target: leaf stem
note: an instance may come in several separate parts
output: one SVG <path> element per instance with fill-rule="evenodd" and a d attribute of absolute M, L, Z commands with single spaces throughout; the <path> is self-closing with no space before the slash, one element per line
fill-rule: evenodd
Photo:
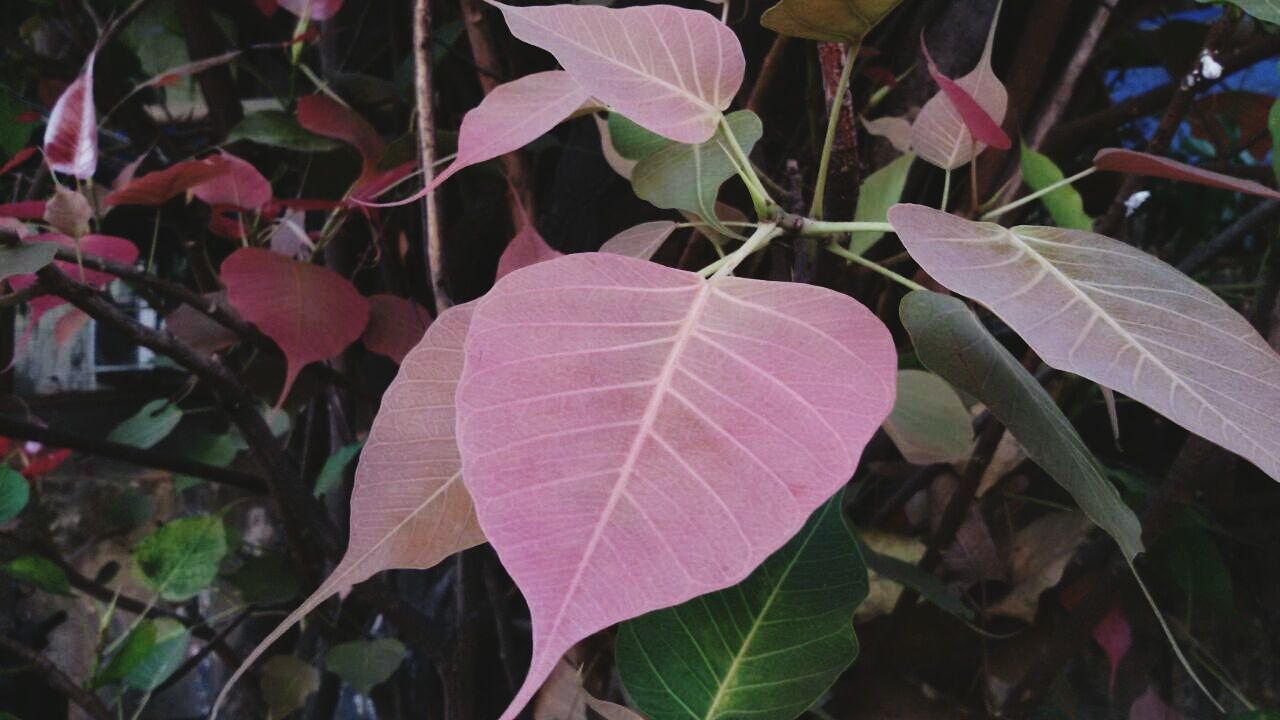
<path fill-rule="evenodd" d="M 704 277 L 718 278 L 731 274 L 741 262 L 753 253 L 762 248 L 775 237 L 783 233 L 776 223 L 766 223 L 759 226 L 753 234 L 738 248 L 733 252 L 699 271 L 700 275 Z"/>
<path fill-rule="evenodd" d="M 1001 215 L 1024 205 L 1097 172 L 1097 166 L 1092 166 L 1087 169 L 1067 178 L 1063 179 L 1010 203 L 994 209 L 983 215 L 981 219 L 985 221 L 993 220 Z"/>
<path fill-rule="evenodd" d="M 720 119 L 720 127 L 728 142 L 727 149 L 752 199 L 755 210 L 759 219 L 764 220 L 771 218 L 773 209 L 776 205 L 756 173 L 751 162 L 742 148 L 723 114 Z"/>
<path fill-rule="evenodd" d="M 881 265 L 852 252 L 836 243 L 831 243 L 826 246 L 826 250 L 838 256 L 861 265 L 912 290 L 926 290 L 925 287 Z"/>
<path fill-rule="evenodd" d="M 848 88 L 855 57 L 852 46 L 846 43 L 842 49 L 845 54 L 845 60 L 839 80 L 833 96 L 819 165 L 812 203 L 808 213 L 810 217 L 821 219 L 824 208 L 824 199 L 831 155 L 840 115 Z"/>
<path fill-rule="evenodd" d="M 946 212 L 949 203 L 949 199 L 952 176 L 952 171 L 946 168 L 944 178 L 944 183 L 940 209 Z"/>
<path fill-rule="evenodd" d="M 851 221 L 839 222 L 813 220 L 808 218 L 794 218 L 794 232 L 802 236 L 828 236 L 856 232 L 885 232 L 892 233 L 896 231 L 892 225 L 886 222 Z M 782 225 L 787 226 L 785 219 Z"/>

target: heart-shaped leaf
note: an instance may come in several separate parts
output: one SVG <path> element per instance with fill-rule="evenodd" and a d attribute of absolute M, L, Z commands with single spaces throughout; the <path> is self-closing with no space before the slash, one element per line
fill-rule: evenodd
<path fill-rule="evenodd" d="M 273 194 L 270 182 L 250 163 L 232 154 L 224 152 L 219 155 L 228 165 L 227 171 L 219 176 L 193 187 L 192 194 L 207 204 L 214 206 L 223 206 L 251 211 L 258 211 L 271 202 Z"/>
<path fill-rule="evenodd" d="M 600 252 L 617 254 L 647 260 L 652 257 L 677 227 L 677 223 L 670 221 L 655 221 L 638 225 L 623 231 L 611 238 L 600 248 Z"/>
<path fill-rule="evenodd" d="M 725 110 L 741 86 L 746 61 L 736 35 L 725 25 L 706 12 L 661 5 L 617 9 L 596 5 L 563 4 L 519 7 L 488 1 L 501 10 L 511 31 L 517 38 L 550 52 L 587 93 L 651 131 L 678 142 L 701 143 L 711 138 Z"/>
<path fill-rule="evenodd" d="M 410 351 L 418 345 L 431 321 L 426 309 L 408 299 L 389 294 L 378 294 L 369 297 L 369 320 L 361 340 L 369 350 L 386 356 L 400 364 Z"/>
<path fill-rule="evenodd" d="M 232 346 L 241 340 L 238 334 L 194 307 L 185 304 L 178 307 L 163 319 L 165 328 L 183 342 L 199 352 L 211 354 Z M 204 294 L 210 304 L 220 305 L 233 314 L 238 315 L 227 303 L 225 290 Z"/>
<path fill-rule="evenodd" d="M 103 202 L 105 206 L 133 205 L 158 206 L 179 195 L 232 172 L 232 166 L 222 155 L 214 155 L 203 159 L 183 161 L 164 169 L 133 179 L 123 187 L 108 194 Z"/>
<path fill-rule="evenodd" d="M 335 356 L 359 338 L 366 327 L 368 316 L 368 302 L 347 279 L 328 269 L 314 264 L 300 262 L 264 249 L 248 247 L 237 250 L 224 261 L 221 270 L 221 278 L 227 289 L 228 299 L 244 318 L 255 325 L 278 345 L 285 356 L 287 370 L 277 407 L 282 404 L 298 374 L 305 365 Z"/>
<path fill-rule="evenodd" d="M 912 123 L 905 118 L 897 117 L 883 117 L 872 120 L 863 120 L 863 125 L 870 134 L 885 138 L 895 149 L 904 154 L 914 154 L 912 143 Z"/>
<path fill-rule="evenodd" d="M 90 221 L 93 217 L 93 209 L 88 200 L 82 193 L 62 187 L 57 187 L 53 196 L 47 202 L 44 214 L 44 220 L 55 231 L 76 239 L 81 238 L 90 231 Z"/>
<path fill-rule="evenodd" d="M 969 457 L 973 444 L 972 419 L 957 391 L 947 382 L 937 375 L 919 370 L 909 369 L 899 371 L 895 405 L 884 426 L 886 432 L 907 461 L 919 465 L 960 462 Z"/>
<path fill-rule="evenodd" d="M 322 602 L 385 569 L 431 567 L 449 555 L 484 542 L 467 489 L 461 481 L 461 464 L 454 432 L 454 392 L 463 369 L 463 349 L 475 303 L 450 308 L 432 323 L 421 343 L 406 357 L 396 378 L 386 392 L 357 467 L 351 503 L 350 540 L 342 561 L 325 582 L 250 653 L 222 690 L 214 707 L 220 706 L 231 686 L 278 638 Z"/>
<path fill-rule="evenodd" d="M 147 589 L 164 600 L 181 601 L 189 599 L 210 585 L 216 577 L 219 566 L 227 550 L 224 525 L 218 516 L 202 515 L 181 518 L 171 521 L 142 539 L 134 550 L 132 559 L 135 574 Z"/>
<path fill-rule="evenodd" d="M 481 526 L 529 603 L 535 643 L 530 672 L 502 719 L 511 720 L 527 704 L 565 651 L 586 636 L 619 621 L 737 583 L 798 530 L 811 512 L 851 477 L 863 448 L 891 408 L 897 359 L 886 327 L 865 307 L 845 296 L 819 287 L 724 277 L 704 281 L 699 275 L 616 255 L 583 252 L 532 266 L 506 276 L 478 305 L 466 345 L 466 362 L 458 393 L 458 437 L 466 474 Z"/>
<path fill-rule="evenodd" d="M 30 487 L 28 481 L 19 473 L 6 464 L 0 467 L 0 524 L 5 523 L 17 516 L 27 505 L 30 495 Z"/>
<path fill-rule="evenodd" d="M 560 252 L 549 246 L 526 216 L 522 227 L 505 249 L 500 258 L 496 273 L 497 280 L 518 269 L 562 256 Z"/>
<path fill-rule="evenodd" d="M 316 94 L 301 98 L 297 105 L 297 122 L 306 130 L 323 137 L 342 141 L 354 147 L 363 159 L 362 179 L 377 175 L 377 165 L 386 151 L 386 145 L 377 131 L 367 120 L 350 108 L 323 94 Z"/>
<path fill-rule="evenodd" d="M 310 696 L 320 689 L 320 673 L 316 668 L 297 658 L 286 655 L 279 655 L 271 658 L 264 664 L 261 675 L 260 685 L 263 699 L 267 703 L 271 718 L 284 718 L 305 706 Z"/>
<path fill-rule="evenodd" d="M 1280 357 L 1245 319 L 1214 294 L 1165 263 L 1126 244 L 1093 233 L 1025 225 L 1008 230 L 995 224 L 971 222 L 918 205 L 897 205 L 889 218 L 909 252 L 931 276 L 953 291 L 981 301 L 1024 338 L 1046 363 L 1089 379 L 1142 402 L 1187 429 L 1248 459 L 1280 481 Z"/>
<path fill-rule="evenodd" d="M 748 716 L 762 720 L 793 720 L 814 704 L 856 657 L 858 647 L 852 624 L 854 610 L 868 593 L 868 576 L 859 549 L 843 518 L 840 503 L 842 492 L 816 510 L 802 530 L 739 585 L 628 621 L 619 628 L 616 655 L 619 676 L 636 705 L 651 718 L 700 718 L 711 720 Z"/>
<path fill-rule="evenodd" d="M 358 692 L 367 695 L 372 688 L 389 679 L 403 661 L 407 654 L 406 646 L 391 637 L 366 641 L 355 641 L 338 644 L 329 649 L 325 655 L 325 666 L 327 670 L 338 675 Z"/>
<path fill-rule="evenodd" d="M 761 18 L 761 25 L 780 34 L 820 41 L 847 43 L 855 46 L 860 45 L 865 36 L 902 1 L 900 0 L 783 0 L 764 12 Z"/>
<path fill-rule="evenodd" d="M 70 175 L 83 180 L 91 179 L 96 171 L 98 159 L 97 122 L 93 95 L 95 54 L 91 52 L 80 75 L 63 93 L 57 101 L 50 116 L 43 140 L 46 162 L 53 171 Z"/>
<path fill-rule="evenodd" d="M 1280 192 L 1256 182 L 1203 169 L 1167 158 L 1147 153 L 1117 148 L 1104 148 L 1095 155 L 1094 163 L 1100 170 L 1176 180 L 1274 199 L 1280 199 Z"/>
<path fill-rule="evenodd" d="M 979 142 L 1005 151 L 1011 147 L 1010 139 L 988 112 L 964 87 L 941 73 L 927 49 L 922 35 L 921 42 L 921 51 L 925 58 L 928 71 L 954 109 L 960 116 L 972 137 Z"/>

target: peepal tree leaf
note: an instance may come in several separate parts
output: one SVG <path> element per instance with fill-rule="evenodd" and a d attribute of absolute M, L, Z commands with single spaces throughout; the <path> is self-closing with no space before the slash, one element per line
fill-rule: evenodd
<path fill-rule="evenodd" d="M 681 143 L 701 143 L 710 139 L 742 82 L 746 60 L 734 32 L 707 12 L 660 5 L 616 9 L 597 5 L 511 6 L 488 0 L 502 12 L 514 37 L 550 52 L 587 93 L 647 129 Z"/>
<path fill-rule="evenodd" d="M 868 176 L 860 187 L 854 219 L 860 222 L 887 222 L 887 211 L 900 201 L 915 155 L 905 154 Z M 886 234 L 880 231 L 860 231 L 851 234 L 850 251 L 861 255 L 868 250 Z"/>
<path fill-rule="evenodd" d="M 29 555 L 19 557 L 0 565 L 0 571 L 47 593 L 65 596 L 71 596 L 70 583 L 64 571 L 57 565 L 48 559 L 40 556 Z"/>
<path fill-rule="evenodd" d="M 943 169 L 955 169 L 972 160 L 985 146 L 974 138 L 961 115 L 945 92 L 940 90 L 924 106 L 912 125 L 911 148 L 924 160 Z M 1002 2 L 997 5 L 985 47 L 976 67 L 972 71 L 954 82 L 998 125 L 1003 123 L 1008 107 L 1008 91 L 994 73 L 992 66 L 992 54 L 996 29 Z"/>
<path fill-rule="evenodd" d="M 480 525 L 529 603 L 535 642 L 531 667 L 517 696 L 502 717 L 512 720 L 530 700 L 564 653 L 584 637 L 617 622 L 735 584 L 799 530 L 811 512 L 850 478 L 863 448 L 891 408 L 897 359 L 887 329 L 868 309 L 846 296 L 818 287 L 726 277 L 710 279 L 640 260 L 602 253 L 582 253 L 538 264 L 510 274 L 478 303 L 465 347 L 466 361 L 458 393 L 458 441 Z"/>
<path fill-rule="evenodd" d="M 193 187 L 192 194 L 204 202 L 212 206 L 226 206 L 243 210 L 258 211 L 272 200 L 273 195 L 270 183 L 252 164 L 232 154 L 224 152 L 219 156 L 227 165 L 227 172 Z"/>
<path fill-rule="evenodd" d="M 1280 148 L 1280 98 L 1272 106 L 1268 115 L 1268 128 L 1273 140 L 1273 146 L 1272 161 L 1273 173 L 1277 181 L 1280 182 L 1280 152 L 1275 152 L 1275 148 Z"/>
<path fill-rule="evenodd" d="M 90 221 L 93 217 L 93 210 L 87 198 L 80 192 L 58 186 L 46 205 L 43 219 L 55 231 L 76 239 L 81 238 L 90 232 Z"/>
<path fill-rule="evenodd" d="M 374 687 L 389 679 L 403 661 L 407 653 L 405 646 L 397 640 L 389 638 L 346 642 L 334 646 L 328 650 L 325 656 L 325 666 L 327 670 L 338 675 L 358 692 L 366 695 Z"/>
<path fill-rule="evenodd" d="M 52 262 L 57 250 L 57 245 L 49 243 L 21 243 L 12 245 L 0 245 L 0 282 L 14 275 L 25 275 L 34 273 Z"/>
<path fill-rule="evenodd" d="M 1094 164 L 1101 170 L 1181 181 L 1273 199 L 1280 199 L 1280 192 L 1257 182 L 1211 171 L 1152 154 L 1117 148 L 1104 148 L 1095 155 Z"/>
<path fill-rule="evenodd" d="M 1004 150 L 1011 148 L 1011 142 L 1007 135 L 981 104 L 960 84 L 941 73 L 929 52 L 922 36 L 921 41 L 921 51 L 925 58 L 928 71 L 954 109 L 960 116 L 972 137 L 980 143 Z"/>
<path fill-rule="evenodd" d="M 397 363 L 401 363 L 407 355 L 421 340 L 431 320 L 427 310 L 411 300 L 390 294 L 378 294 L 369 297 L 369 320 L 361 340 L 370 351 L 387 356 Z"/>
<path fill-rule="evenodd" d="M 859 650 L 852 624 L 854 610 L 868 592 L 867 569 L 840 509 L 841 492 L 815 512 L 801 531 L 739 585 L 625 622 L 619 629 L 616 654 L 619 675 L 631 699 L 652 720 L 718 719 L 748 716 L 762 720 L 792 720 L 817 701 L 854 659 Z"/>
<path fill-rule="evenodd" d="M 178 621 L 168 618 L 145 621 L 153 627 L 155 640 L 152 649 L 123 677 L 123 684 L 133 689 L 148 692 L 157 688 L 176 672 L 186 659 L 191 637 L 190 631 Z"/>
<path fill-rule="evenodd" d="M 344 0 L 276 0 L 278 5 L 300 18 L 308 18 L 312 20 L 321 21 L 327 20 L 337 13 L 341 8 Z"/>
<path fill-rule="evenodd" d="M 1068 185 L 1054 190 L 1042 196 L 1040 200 L 1049 212 L 1055 224 L 1064 228 L 1091 232 L 1094 220 L 1085 213 L 1082 197 L 1076 189 Z M 1021 170 L 1024 181 L 1033 191 L 1039 191 L 1065 179 L 1064 174 L 1052 160 L 1023 143 L 1021 147 Z"/>
<path fill-rule="evenodd" d="M 884 138 L 896 149 L 903 154 L 915 154 L 911 143 L 912 123 L 906 119 L 901 117 L 886 116 L 872 120 L 863 119 L 863 125 L 870 134 Z"/>
<path fill-rule="evenodd" d="M 765 11 L 761 18 L 761 25 L 780 34 L 820 41 L 847 43 L 857 47 L 870 31 L 899 4 L 902 0 L 783 0 Z"/>
<path fill-rule="evenodd" d="M 229 301 L 244 318 L 255 325 L 278 345 L 286 358 L 287 370 L 277 407 L 285 400 L 299 372 L 309 363 L 324 360 L 339 354 L 363 334 L 368 320 L 368 302 L 347 279 L 329 269 L 314 264 L 301 262 L 261 248 L 245 247 L 237 250 L 224 261 L 221 267 L 221 278 L 226 287 Z"/>
<path fill-rule="evenodd" d="M 607 124 L 609 135 L 615 150 L 625 159 L 636 161 L 643 159 L 672 142 L 662 136 L 651 132 L 616 112 L 611 112 L 608 117 Z"/>
<path fill-rule="evenodd" d="M 1131 559 L 1142 551 L 1140 523 L 1124 502 L 1072 425 L 1036 379 L 981 325 L 977 317 L 958 299 L 927 291 L 915 291 L 904 297 L 899 311 L 922 362 L 953 385 L 977 398 L 1002 422 L 1030 457 L 1071 494 L 1087 516 L 1116 540 L 1125 556 Z"/>
<path fill-rule="evenodd" d="M 170 434 L 183 418 L 183 411 L 167 399 L 161 398 L 147 403 L 138 412 L 115 427 L 107 436 L 109 441 L 144 449 L 151 448 Z"/>
<path fill-rule="evenodd" d="M 63 93 L 56 102 L 50 116 L 43 140 L 43 149 L 46 162 L 51 170 L 85 180 L 91 179 L 96 171 L 98 160 L 97 119 L 93 96 L 95 53 L 89 55 L 81 73 Z"/>
<path fill-rule="evenodd" d="M 709 141 L 698 144 L 671 143 L 640 160 L 633 170 L 632 180 L 636 195 L 660 208 L 684 210 L 694 213 L 707 222 L 718 223 L 715 207 L 719 189 L 724 182 L 736 174 L 735 166 L 726 149 L 727 141 L 722 127 Z M 725 120 L 745 153 L 749 153 L 762 136 L 764 129 L 759 118 L 750 111 L 744 110 L 730 114 Z"/>
<path fill-rule="evenodd" d="M 143 621 L 131 630 L 119 648 L 105 665 L 94 675 L 89 684 L 91 688 L 99 688 L 119 682 L 144 660 L 156 647 L 156 626 L 150 621 Z"/>
<path fill-rule="evenodd" d="M 227 549 L 224 525 L 218 516 L 202 515 L 181 518 L 171 521 L 143 538 L 134 549 L 132 558 L 135 574 L 147 589 L 168 601 L 183 601 L 195 595 L 212 583 Z"/>
<path fill-rule="evenodd" d="M 282 719 L 305 706 L 310 696 L 318 691 L 320 686 L 320 672 L 314 667 L 290 655 L 279 655 L 271 658 L 264 664 L 261 675 L 260 686 L 263 698 L 267 704 L 272 718 Z"/>
<path fill-rule="evenodd" d="M 1028 226 L 1006 229 L 995 224 L 971 222 L 922 206 L 901 205 L 891 210 L 890 219 L 908 250 L 929 274 L 953 291 L 982 302 L 1018 333 L 1050 366 L 1082 376 L 1143 403 L 1192 432 L 1245 457 L 1275 479 L 1280 480 L 1280 357 L 1247 321 L 1213 293 L 1165 263 L 1122 242 L 1087 232 Z"/>
<path fill-rule="evenodd" d="M 228 143 L 245 140 L 268 146 L 303 152 L 325 152 L 341 148 L 341 143 L 326 137 L 316 134 L 302 127 L 295 118 L 285 112 L 277 110 L 265 110 L 248 115 L 230 131 L 227 139 Z"/>
<path fill-rule="evenodd" d="M 635 226 L 619 233 L 611 238 L 602 245 L 599 252 L 616 254 L 646 260 L 650 259 L 677 228 L 677 223 L 670 221 L 654 221 Z"/>
<path fill-rule="evenodd" d="M 326 599 L 386 569 L 424 569 L 457 552 L 482 543 L 485 539 L 476 520 L 471 498 L 461 479 L 462 466 L 455 437 L 454 395 L 463 367 L 463 346 L 474 309 L 474 302 L 450 308 L 432 323 L 420 344 L 405 359 L 396 378 L 385 394 L 357 466 L 351 503 L 350 542 L 341 563 L 319 588 L 277 627 L 248 656 L 222 689 L 214 709 L 220 706 L 231 686 L 280 636 Z"/>
<path fill-rule="evenodd" d="M 26 478 L 7 464 L 0 465 L 0 524 L 7 522 L 15 517 L 26 507 L 30 497 L 30 487 Z"/>
<path fill-rule="evenodd" d="M 523 224 L 515 236 L 509 243 L 500 257 L 496 272 L 495 280 L 499 280 L 512 272 L 531 265 L 560 257 L 563 255 L 549 245 L 526 216 Z"/>
<path fill-rule="evenodd" d="M 884 425 L 887 434 L 908 462 L 918 465 L 959 462 L 968 458 L 973 446 L 972 419 L 962 400 L 954 388 L 939 376 L 921 370 L 907 369 L 898 372 L 897 395 L 893 410 Z"/>
<path fill-rule="evenodd" d="M 134 178 L 122 187 L 109 193 L 104 200 L 105 206 L 133 205 L 158 206 L 179 195 L 233 171 L 232 165 L 219 154 L 202 159 L 183 161 L 161 170 Z"/>

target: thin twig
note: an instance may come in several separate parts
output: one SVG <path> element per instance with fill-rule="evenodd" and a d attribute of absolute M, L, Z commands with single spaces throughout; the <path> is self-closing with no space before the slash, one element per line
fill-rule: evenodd
<path fill-rule="evenodd" d="M 420 164 L 424 187 L 430 188 L 434 180 L 434 169 L 436 153 L 433 102 L 434 94 L 432 57 L 430 0 L 415 0 L 414 17 L 414 38 L 416 73 L 415 80 Z M 442 229 L 435 190 L 428 190 L 422 201 L 422 226 L 425 269 L 433 294 L 436 316 L 442 313 L 452 304 L 445 290 L 445 280 Z"/>

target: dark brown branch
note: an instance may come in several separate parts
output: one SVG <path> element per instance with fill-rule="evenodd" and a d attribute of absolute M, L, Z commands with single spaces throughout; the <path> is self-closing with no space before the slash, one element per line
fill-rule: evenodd
<path fill-rule="evenodd" d="M 420 165 L 423 185 L 430 186 L 434 180 L 434 166 L 436 159 L 435 125 L 433 108 L 434 92 L 431 34 L 430 0 L 415 0 L 414 10 L 415 82 Z M 422 200 L 422 215 L 423 251 L 426 275 L 432 291 L 437 317 L 452 304 L 445 288 L 443 238 L 436 193 L 429 190 Z"/>
<path fill-rule="evenodd" d="M 6 635 L 0 634 L 0 647 L 32 665 L 41 672 L 46 682 L 53 688 L 65 696 L 96 720 L 113 720 L 109 710 L 96 695 L 82 687 L 64 673 L 57 665 L 47 658 Z"/>
<path fill-rule="evenodd" d="M 1280 216 L 1280 201 L 1270 200 L 1254 208 L 1208 242 L 1197 246 L 1187 257 L 1178 264 L 1178 268 L 1181 272 L 1191 275 L 1198 271 L 1222 253 L 1230 249 L 1259 227 L 1272 222 Z"/>

